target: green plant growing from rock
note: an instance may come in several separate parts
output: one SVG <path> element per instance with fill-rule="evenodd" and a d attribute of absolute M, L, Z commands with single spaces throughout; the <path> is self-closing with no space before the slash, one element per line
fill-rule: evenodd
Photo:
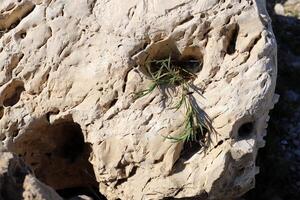
<path fill-rule="evenodd" d="M 192 101 L 191 96 L 194 92 L 190 92 L 193 80 L 197 77 L 187 66 L 179 66 L 186 62 L 176 62 L 172 60 L 170 55 L 168 59 L 156 60 L 149 62 L 145 64 L 147 74 L 152 81 L 152 82 L 147 89 L 140 91 L 135 94 L 136 99 L 143 97 L 153 92 L 157 87 L 158 89 L 162 86 L 171 86 L 180 87 L 181 96 L 179 100 L 173 108 L 176 111 L 183 107 L 185 108 L 185 117 L 183 125 L 184 128 L 182 132 L 179 136 L 164 136 L 165 138 L 170 140 L 173 142 L 184 142 L 203 141 L 209 126 L 205 117 L 201 117 L 198 107 Z"/>

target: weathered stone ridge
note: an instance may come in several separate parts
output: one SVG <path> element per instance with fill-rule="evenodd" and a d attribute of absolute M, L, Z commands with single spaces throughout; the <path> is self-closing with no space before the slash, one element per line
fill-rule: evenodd
<path fill-rule="evenodd" d="M 174 0 L 170 1 L 160 0 L 106 0 L 78 0 L 74 1 L 60 0 L 5 0 L 0 2 L 0 139 L 4 147 L 24 158 L 25 162 L 32 168 L 38 179 L 56 189 L 99 185 L 100 192 L 109 199 L 155 199 L 193 197 L 208 199 L 231 199 L 239 196 L 254 186 L 254 177 L 258 170 L 254 164 L 258 148 L 263 148 L 269 112 L 278 98 L 274 93 L 277 72 L 276 63 L 276 43 L 264 2 L 259 0 Z M 203 64 L 194 82 L 195 88 L 192 95 L 197 104 L 210 120 L 212 130 L 206 148 L 197 148 L 185 150 L 183 143 L 174 143 L 161 136 L 181 134 L 184 118 L 184 109 L 175 110 L 169 108 L 180 96 L 175 89 L 163 93 L 159 90 L 139 99 L 134 99 L 134 93 L 146 88 L 151 82 L 144 73 L 143 67 L 148 61 L 166 58 L 170 55 L 178 59 L 197 60 Z"/>

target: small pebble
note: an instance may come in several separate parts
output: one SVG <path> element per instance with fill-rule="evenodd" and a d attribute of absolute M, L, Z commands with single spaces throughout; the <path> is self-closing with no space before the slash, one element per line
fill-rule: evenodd
<path fill-rule="evenodd" d="M 277 3 L 274 8 L 276 14 L 279 15 L 285 15 L 284 8 L 282 4 L 278 3 Z"/>

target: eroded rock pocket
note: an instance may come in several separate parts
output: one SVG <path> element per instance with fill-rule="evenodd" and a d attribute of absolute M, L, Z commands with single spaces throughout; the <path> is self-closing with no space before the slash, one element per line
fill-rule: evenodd
<path fill-rule="evenodd" d="M 170 64 L 171 69 L 178 68 L 182 73 L 183 71 L 192 73 L 196 75 L 202 70 L 203 62 L 203 55 L 200 49 L 200 47 L 196 46 L 189 46 L 184 49 L 180 52 L 177 46 L 175 41 L 170 38 L 163 40 L 153 44 L 149 45 L 146 49 L 136 56 L 139 66 L 139 70 L 147 76 L 151 77 L 150 71 L 151 72 L 155 73 L 162 68 L 162 64 L 166 63 Z"/>
<path fill-rule="evenodd" d="M 2 106 L 0 106 L 0 121 L 4 115 L 4 107 Z"/>
<path fill-rule="evenodd" d="M 19 102 L 20 98 L 22 92 L 25 91 L 24 84 L 22 81 L 18 80 L 14 80 L 6 86 L 1 92 L 1 97 L 0 101 L 1 101 L 3 106 L 6 107 L 13 106 Z"/>
<path fill-rule="evenodd" d="M 238 135 L 240 139 L 245 139 L 251 137 L 252 134 L 253 136 L 254 128 L 254 122 L 247 122 L 243 124 L 239 127 L 238 131 Z"/>
<path fill-rule="evenodd" d="M 83 134 L 80 125 L 70 119 L 61 121 L 54 124 L 49 124 L 45 117 L 36 121 L 30 126 L 24 132 L 14 139 L 14 142 L 10 150 L 16 153 L 25 160 L 25 161 L 33 170 L 37 178 L 49 185 L 60 193 L 64 198 L 64 196 L 68 197 L 73 195 L 77 195 L 80 191 L 84 194 L 95 196 L 99 195 L 98 184 L 95 177 L 92 165 L 89 162 L 89 158 L 91 151 L 90 143 L 85 143 Z"/>

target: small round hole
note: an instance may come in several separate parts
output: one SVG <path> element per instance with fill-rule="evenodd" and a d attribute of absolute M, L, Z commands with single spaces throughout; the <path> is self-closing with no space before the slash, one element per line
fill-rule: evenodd
<path fill-rule="evenodd" d="M 187 70 L 193 73 L 195 73 L 195 74 L 200 72 L 202 68 L 202 64 L 201 60 L 200 60 L 197 58 L 193 56 L 186 56 L 184 57 L 177 62 Z"/>
<path fill-rule="evenodd" d="M 23 40 L 26 36 L 26 32 L 23 32 L 23 34 L 22 32 L 20 36 Z"/>
<path fill-rule="evenodd" d="M 243 126 L 242 124 L 238 130 L 238 136 L 241 138 L 246 138 L 250 136 L 251 134 L 252 133 L 253 133 L 254 126 L 253 122 L 246 122 L 248 123 L 244 123 Z"/>
<path fill-rule="evenodd" d="M 17 130 L 13 132 L 12 135 L 14 138 L 18 136 L 19 132 L 18 130 Z"/>
<path fill-rule="evenodd" d="M 230 4 L 225 8 L 230 9 L 233 7 L 231 4 Z"/>

